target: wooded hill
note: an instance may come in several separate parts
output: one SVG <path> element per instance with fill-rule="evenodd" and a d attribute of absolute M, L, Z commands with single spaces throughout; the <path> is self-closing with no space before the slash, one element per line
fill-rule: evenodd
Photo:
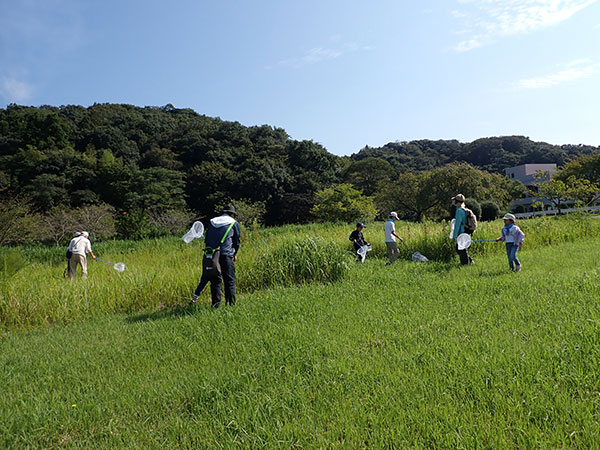
<path fill-rule="evenodd" d="M 12 105 L 0 110 L 0 197 L 23 195 L 30 199 L 39 211 L 45 212 L 57 207 L 76 207 L 104 203 L 112 206 L 118 211 L 160 208 L 167 210 L 191 209 L 202 217 L 210 216 L 219 207 L 233 200 L 263 211 L 262 216 L 268 225 L 309 221 L 316 191 L 343 182 L 353 183 L 369 196 L 374 192 L 379 176 L 360 184 L 355 183 L 356 173 L 362 171 L 365 159 L 392 181 L 399 173 L 428 170 L 455 161 L 465 161 L 486 170 L 501 172 L 507 167 L 530 162 L 554 162 L 560 164 L 579 153 L 592 153 L 597 147 L 569 145 L 558 146 L 535 142 L 519 136 L 480 139 L 471 143 L 426 140 L 390 143 L 380 148 L 366 147 L 350 157 L 336 157 L 316 142 L 292 140 L 283 129 L 265 125 L 249 127 L 199 114 L 190 109 L 178 109 L 170 105 L 159 107 L 141 107 L 117 104 L 96 104 L 92 106 L 30 107 Z"/>
<path fill-rule="evenodd" d="M 467 162 L 481 169 L 504 174 L 504 169 L 518 165 L 534 163 L 554 163 L 561 165 L 570 159 L 581 154 L 591 154 L 600 148 L 586 145 L 554 145 L 543 142 L 535 142 L 524 136 L 503 136 L 478 139 L 470 143 L 462 143 L 456 140 L 421 140 L 406 142 L 392 142 L 380 147 L 371 147 L 367 146 L 351 156 L 353 160 L 360 160 L 372 157 L 384 159 L 392 165 L 398 173 L 428 170 L 453 162 Z"/>
<path fill-rule="evenodd" d="M 338 181 L 341 159 L 329 153 L 320 145 L 311 141 L 292 141 L 283 129 L 266 126 L 245 127 L 240 124 L 198 114 L 190 109 L 177 109 L 169 105 L 160 108 L 113 104 L 97 104 L 87 108 L 79 106 L 43 107 L 25 107 L 13 105 L 0 110 L 0 190 L 28 195 L 42 212 L 63 205 L 75 207 L 102 202 L 123 210 L 157 207 L 169 209 L 191 208 L 203 216 L 214 215 L 214 209 L 234 199 L 243 199 L 248 203 L 260 203 L 266 210 L 266 218 L 271 224 L 306 220 L 314 191 Z"/>

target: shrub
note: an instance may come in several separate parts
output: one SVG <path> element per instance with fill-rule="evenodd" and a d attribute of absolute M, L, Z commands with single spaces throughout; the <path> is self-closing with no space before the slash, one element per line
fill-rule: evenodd
<path fill-rule="evenodd" d="M 489 221 L 497 219 L 500 215 L 500 208 L 495 202 L 491 201 L 483 201 L 481 204 L 481 221 Z"/>
<path fill-rule="evenodd" d="M 89 231 L 95 238 L 106 239 L 114 237 L 116 233 L 114 217 L 113 218 L 114 210 L 110 205 L 105 204 L 101 205 L 94 205 L 72 209 L 65 207 L 57 207 L 50 210 L 49 212 L 42 216 L 43 230 L 40 236 L 41 241 L 52 242 L 58 246 L 71 238 L 74 231 Z"/>
<path fill-rule="evenodd" d="M 247 224 L 251 224 L 256 221 L 259 224 L 263 224 L 266 213 L 266 203 L 261 201 L 253 202 L 247 199 L 242 199 L 238 200 L 234 200 L 230 202 L 236 208 L 236 218 L 240 223 Z M 216 209 L 217 213 L 222 210 L 225 205 L 220 205 Z"/>
<path fill-rule="evenodd" d="M 123 211 L 116 221 L 118 235 L 126 239 L 140 240 L 150 236 L 152 229 L 151 225 L 148 221 L 146 211 L 141 209 L 136 209 L 129 211 Z"/>
<path fill-rule="evenodd" d="M 316 204 L 310 211 L 318 221 L 328 221 L 332 222 L 339 221 L 351 222 L 359 220 L 366 221 L 371 221 L 377 216 L 377 210 L 374 205 L 372 197 L 362 196 L 361 191 L 355 189 L 349 184 L 341 184 L 337 186 L 321 190 L 316 193 Z"/>

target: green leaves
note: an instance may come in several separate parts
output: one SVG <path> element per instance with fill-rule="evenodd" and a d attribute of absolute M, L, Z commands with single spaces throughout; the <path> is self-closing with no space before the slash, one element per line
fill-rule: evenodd
<path fill-rule="evenodd" d="M 351 222 L 360 220 L 365 221 L 370 221 L 374 219 L 377 213 L 375 206 L 371 197 L 363 196 L 361 192 L 355 189 L 349 184 L 341 184 L 337 186 L 321 190 L 316 193 L 316 203 L 311 212 L 318 221 L 328 221 L 332 222 L 339 221 Z"/>

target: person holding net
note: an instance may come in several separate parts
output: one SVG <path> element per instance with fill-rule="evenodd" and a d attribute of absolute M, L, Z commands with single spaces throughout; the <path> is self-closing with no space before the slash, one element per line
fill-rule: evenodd
<path fill-rule="evenodd" d="M 515 224 L 516 216 L 512 214 L 508 213 L 503 218 L 505 226 L 501 230 L 501 236 L 495 240 L 505 242 L 506 246 L 506 249 L 510 270 L 516 272 L 520 272 L 522 267 L 521 263 L 517 256 L 517 252 L 522 246 L 524 239 L 524 234 L 520 228 Z"/>
<path fill-rule="evenodd" d="M 222 215 L 211 219 L 206 233 L 204 255 L 202 261 L 203 270 L 201 279 L 193 295 L 191 303 L 195 303 L 206 286 L 210 282 L 211 286 L 212 308 L 220 307 L 221 299 L 221 287 L 224 281 L 224 287 L 226 303 L 233 306 L 236 302 L 235 289 L 236 276 L 235 271 L 235 263 L 240 245 L 240 238 L 241 232 L 239 223 L 235 219 L 235 208 L 230 205 L 223 209 Z"/>
<path fill-rule="evenodd" d="M 87 256 L 88 252 L 94 260 L 96 257 L 92 251 L 91 244 L 89 240 L 89 233 L 85 231 L 75 233 L 75 237 L 70 242 L 67 249 L 68 261 L 68 275 L 69 279 L 74 279 L 77 274 L 77 266 L 81 265 L 81 278 L 86 279 L 88 274 L 87 269 Z"/>
<path fill-rule="evenodd" d="M 353 242 L 355 252 L 357 252 L 357 262 L 363 262 L 366 254 L 366 248 L 362 254 L 358 251 L 365 247 L 370 246 L 370 243 L 366 242 L 362 231 L 365 227 L 362 222 L 358 222 L 354 231 L 349 235 L 349 240 Z"/>

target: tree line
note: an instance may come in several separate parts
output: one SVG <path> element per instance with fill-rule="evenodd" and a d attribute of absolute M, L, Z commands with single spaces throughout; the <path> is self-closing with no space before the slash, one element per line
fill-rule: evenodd
<path fill-rule="evenodd" d="M 400 141 L 388 143 L 381 147 L 365 147 L 351 157 L 354 162 L 369 158 L 378 158 L 386 161 L 399 173 L 429 170 L 454 162 L 465 162 L 487 171 L 504 174 L 504 169 L 524 164 L 541 163 L 555 163 L 560 166 L 577 156 L 584 154 L 591 154 L 598 151 L 600 147 L 585 145 L 554 145 L 543 142 L 535 142 L 524 136 L 506 136 L 481 138 L 469 143 L 462 143 L 456 140 L 418 140 L 407 142 Z"/>
<path fill-rule="evenodd" d="M 269 225 L 306 222 L 314 220 L 350 220 L 380 217 L 393 208 L 407 219 L 442 218 L 447 216 L 447 198 L 459 191 L 477 200 L 489 210 L 506 209 L 510 201 L 523 195 L 523 187 L 501 175 L 504 168 L 528 162 L 553 162 L 561 164 L 578 155 L 591 157 L 598 148 L 586 146 L 555 146 L 518 136 L 479 139 L 471 143 L 427 140 L 389 143 L 380 148 L 366 147 L 350 157 L 339 157 L 330 153 L 321 145 L 310 140 L 292 140 L 283 129 L 266 125 L 249 127 L 168 105 L 161 107 L 142 107 L 118 104 L 96 104 L 89 107 L 71 105 L 31 107 L 12 105 L 0 110 L 0 237 L 3 243 L 15 242 L 14 229 L 44 228 L 43 240 L 59 244 L 69 227 L 91 224 L 103 229 L 104 237 L 120 236 L 138 238 L 172 232 L 186 226 L 192 218 L 208 218 L 226 204 L 234 202 L 244 223 L 255 221 Z M 11 211 L 25 211 L 28 219 L 17 226 Z"/>

